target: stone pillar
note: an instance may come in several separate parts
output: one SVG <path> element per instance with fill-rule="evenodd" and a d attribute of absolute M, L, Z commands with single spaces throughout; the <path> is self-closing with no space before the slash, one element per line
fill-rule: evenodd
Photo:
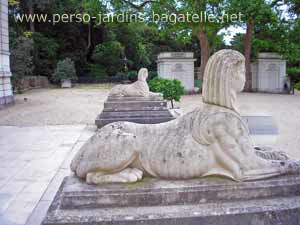
<path fill-rule="evenodd" d="M 11 76 L 10 67 L 9 54 L 10 56 L 9 49 L 9 42 L 8 21 L 8 4 L 7 0 L 0 0 L 0 107 L 7 104 L 15 102 L 14 101 L 14 100 L 11 83 Z"/>
<path fill-rule="evenodd" d="M 282 59 L 280 55 L 276 53 L 259 53 L 258 56 L 257 62 L 252 64 L 252 87 L 254 91 L 262 92 L 277 93 L 287 93 L 288 91 L 289 84 L 286 78 L 286 60 Z"/>
<path fill-rule="evenodd" d="M 157 64 L 158 72 L 159 77 L 166 79 L 175 79 L 180 80 L 186 91 L 194 91 L 194 61 L 196 61 L 197 60 L 193 58 L 193 53 L 191 52 L 163 52 L 165 53 L 160 53 L 158 56 Z"/>

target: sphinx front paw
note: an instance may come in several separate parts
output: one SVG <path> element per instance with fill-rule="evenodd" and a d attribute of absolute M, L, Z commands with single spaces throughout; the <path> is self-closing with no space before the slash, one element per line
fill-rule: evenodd
<path fill-rule="evenodd" d="M 255 151 L 256 155 L 264 159 L 271 160 L 288 160 L 289 158 L 287 154 L 285 152 L 281 151 L 277 151 L 270 149 L 272 148 L 260 147 L 255 147 Z"/>
<path fill-rule="evenodd" d="M 89 184 L 94 184 L 113 183 L 133 183 L 138 181 L 142 179 L 143 177 L 143 171 L 140 170 L 135 168 L 127 168 L 117 173 L 111 174 L 104 174 L 101 172 L 96 172 L 88 173 L 86 177 L 86 182 Z"/>

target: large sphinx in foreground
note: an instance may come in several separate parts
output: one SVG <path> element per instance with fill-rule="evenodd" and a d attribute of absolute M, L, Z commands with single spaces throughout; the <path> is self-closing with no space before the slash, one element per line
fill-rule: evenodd
<path fill-rule="evenodd" d="M 256 150 L 250 138 L 248 128 L 242 120 L 237 105 L 236 94 L 244 88 L 245 79 L 244 56 L 238 52 L 231 50 L 221 50 L 213 55 L 209 60 L 205 70 L 203 88 L 203 106 L 189 113 L 169 122 L 158 124 L 147 125 L 124 122 L 118 122 L 107 125 L 101 129 L 84 144 L 72 161 L 71 168 L 78 177 L 86 179 L 87 183 L 93 184 L 109 182 L 135 182 L 141 179 L 145 174 L 160 178 L 171 179 L 183 179 L 201 177 L 211 175 L 218 175 L 241 181 L 259 179 L 285 174 L 299 173 L 299 162 L 292 160 L 267 160 Z"/>

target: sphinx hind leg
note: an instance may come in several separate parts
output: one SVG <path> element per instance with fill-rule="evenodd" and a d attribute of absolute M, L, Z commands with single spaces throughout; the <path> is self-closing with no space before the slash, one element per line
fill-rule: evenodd
<path fill-rule="evenodd" d="M 110 183 L 114 183 L 118 182 L 125 183 L 133 183 L 138 181 L 142 179 L 143 175 L 143 171 L 136 168 L 127 168 L 121 171 L 113 174 L 105 174 L 102 172 L 96 172 L 88 173 L 86 178 L 86 182 L 89 184 L 93 184 Z"/>

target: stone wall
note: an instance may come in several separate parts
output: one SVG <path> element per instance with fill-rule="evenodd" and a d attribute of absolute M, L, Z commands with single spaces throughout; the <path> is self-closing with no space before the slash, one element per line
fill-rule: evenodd
<path fill-rule="evenodd" d="M 165 53 L 160 53 L 158 56 L 157 64 L 158 68 L 158 73 L 159 77 L 161 77 L 165 79 L 175 79 L 180 80 L 186 91 L 194 91 L 194 62 L 195 60 L 192 52 L 163 52 Z"/>
<path fill-rule="evenodd" d="M 8 21 L 8 4 L 7 0 L 0 0 L 0 54 L 0 107 L 7 104 L 14 102 L 13 91 L 12 93 L 11 76 L 10 68 L 9 55 L 9 42 Z"/>
<path fill-rule="evenodd" d="M 286 77 L 286 62 L 281 56 L 276 53 L 259 53 L 258 56 L 257 61 L 251 65 L 252 73 L 252 89 L 259 92 L 280 93 L 288 93 L 290 84 Z"/>
<path fill-rule="evenodd" d="M 49 87 L 49 82 L 47 77 L 45 76 L 25 76 L 25 77 L 18 81 L 19 89 L 22 91 L 24 91 L 36 88 L 45 88 Z"/>

